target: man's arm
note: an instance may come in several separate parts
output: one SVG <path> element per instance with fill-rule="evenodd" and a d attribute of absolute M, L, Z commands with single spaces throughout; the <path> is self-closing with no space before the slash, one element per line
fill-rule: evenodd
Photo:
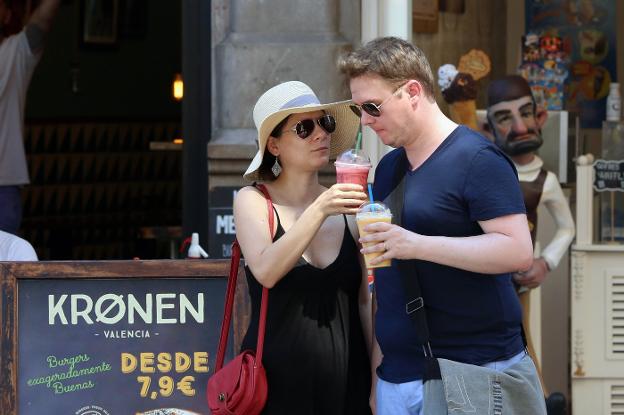
<path fill-rule="evenodd" d="M 52 23 L 61 2 L 61 0 L 41 0 L 40 4 L 34 11 L 29 19 L 25 29 L 29 45 L 33 53 L 39 52 L 43 48 L 43 44 L 45 39 L 45 35 L 50 31 Z"/>
<path fill-rule="evenodd" d="M 380 252 L 387 251 L 372 261 L 373 264 L 390 258 L 405 259 L 417 259 L 449 266 L 473 272 L 488 274 L 523 271 L 528 269 L 533 262 L 532 247 L 526 216 L 522 214 L 513 214 L 478 222 L 485 234 L 475 236 L 463 237 L 427 236 L 408 231 L 398 226 L 385 223 L 375 223 L 367 226 L 366 230 L 372 233 L 362 238 L 359 242 L 378 242 L 374 245 L 363 249 L 361 253 Z"/>

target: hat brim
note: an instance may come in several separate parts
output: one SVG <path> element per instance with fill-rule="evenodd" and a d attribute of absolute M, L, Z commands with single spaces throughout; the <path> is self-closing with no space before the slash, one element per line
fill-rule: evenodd
<path fill-rule="evenodd" d="M 262 122 L 258 132 L 258 151 L 252 160 L 249 166 L 243 176 L 245 180 L 254 181 L 260 180 L 258 172 L 262 162 L 268 139 L 273 129 L 285 118 L 289 115 L 323 110 L 328 114 L 332 115 L 336 120 L 336 130 L 331 134 L 330 147 L 330 158 L 334 158 L 340 153 L 353 146 L 359 128 L 360 118 L 351 110 L 352 100 L 348 100 L 339 102 L 324 104 L 318 104 L 289 108 L 275 112 L 264 119 Z"/>

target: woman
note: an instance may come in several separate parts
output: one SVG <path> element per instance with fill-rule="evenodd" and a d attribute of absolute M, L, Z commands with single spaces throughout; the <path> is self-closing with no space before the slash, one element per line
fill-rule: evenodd
<path fill-rule="evenodd" d="M 304 83 L 293 81 L 277 85 L 263 94 L 254 107 L 254 121 L 258 131 L 258 152 L 244 175 L 247 180 L 263 180 L 274 204 L 274 238 L 269 235 L 267 206 L 264 196 L 257 188 L 250 186 L 239 190 L 234 203 L 234 215 L 239 243 L 246 261 L 246 272 L 252 306 L 250 327 L 243 341 L 243 349 L 255 349 L 256 343 L 262 286 L 269 288 L 267 320 L 263 361 L 267 374 L 269 392 L 264 414 L 369 414 L 370 374 L 368 351 L 371 341 L 371 312 L 366 273 L 356 244 L 357 230 L 352 216 L 366 197 L 361 186 L 352 184 L 337 184 L 328 189 L 319 184 L 318 171 L 327 164 L 330 158 L 350 147 L 359 127 L 359 120 L 350 109 L 348 101 L 321 105 L 313 91 Z"/>

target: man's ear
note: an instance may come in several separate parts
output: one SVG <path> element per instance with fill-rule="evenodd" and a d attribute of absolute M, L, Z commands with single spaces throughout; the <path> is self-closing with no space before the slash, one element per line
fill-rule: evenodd
<path fill-rule="evenodd" d="M 415 80 L 409 80 L 405 88 L 410 98 L 419 97 L 421 96 L 424 91 L 422 85 L 419 81 Z"/>
<path fill-rule="evenodd" d="M 536 110 L 535 118 L 538 126 L 541 129 L 545 123 L 548 117 L 548 113 L 547 110 L 540 107 L 539 106 Z"/>
<path fill-rule="evenodd" d="M 419 81 L 415 80 L 410 80 L 406 87 L 407 94 L 411 104 L 413 108 L 416 108 L 421 98 L 423 98 L 425 93 L 424 89 L 422 85 Z"/>
<path fill-rule="evenodd" d="M 269 136 L 268 139 L 267 143 L 266 148 L 271 154 L 277 157 L 279 154 L 279 148 L 278 139 L 272 136 Z"/>

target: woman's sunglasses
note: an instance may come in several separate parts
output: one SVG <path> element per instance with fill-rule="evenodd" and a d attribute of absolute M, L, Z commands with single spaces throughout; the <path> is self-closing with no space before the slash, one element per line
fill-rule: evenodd
<path fill-rule="evenodd" d="M 331 115 L 327 114 L 322 116 L 315 120 L 313 119 L 305 119 L 301 120 L 292 128 L 289 130 L 295 132 L 298 137 L 302 139 L 305 139 L 312 134 L 315 128 L 315 124 L 318 124 L 323 130 L 329 134 L 333 133 L 336 128 L 336 119 Z"/>
<path fill-rule="evenodd" d="M 351 109 L 360 119 L 362 115 L 362 111 L 373 117 L 381 117 L 381 107 L 386 103 L 394 96 L 398 94 L 406 84 L 402 84 L 401 86 L 397 88 L 394 92 L 379 105 L 371 102 L 366 102 L 360 105 L 354 104 L 349 105 Z"/>

